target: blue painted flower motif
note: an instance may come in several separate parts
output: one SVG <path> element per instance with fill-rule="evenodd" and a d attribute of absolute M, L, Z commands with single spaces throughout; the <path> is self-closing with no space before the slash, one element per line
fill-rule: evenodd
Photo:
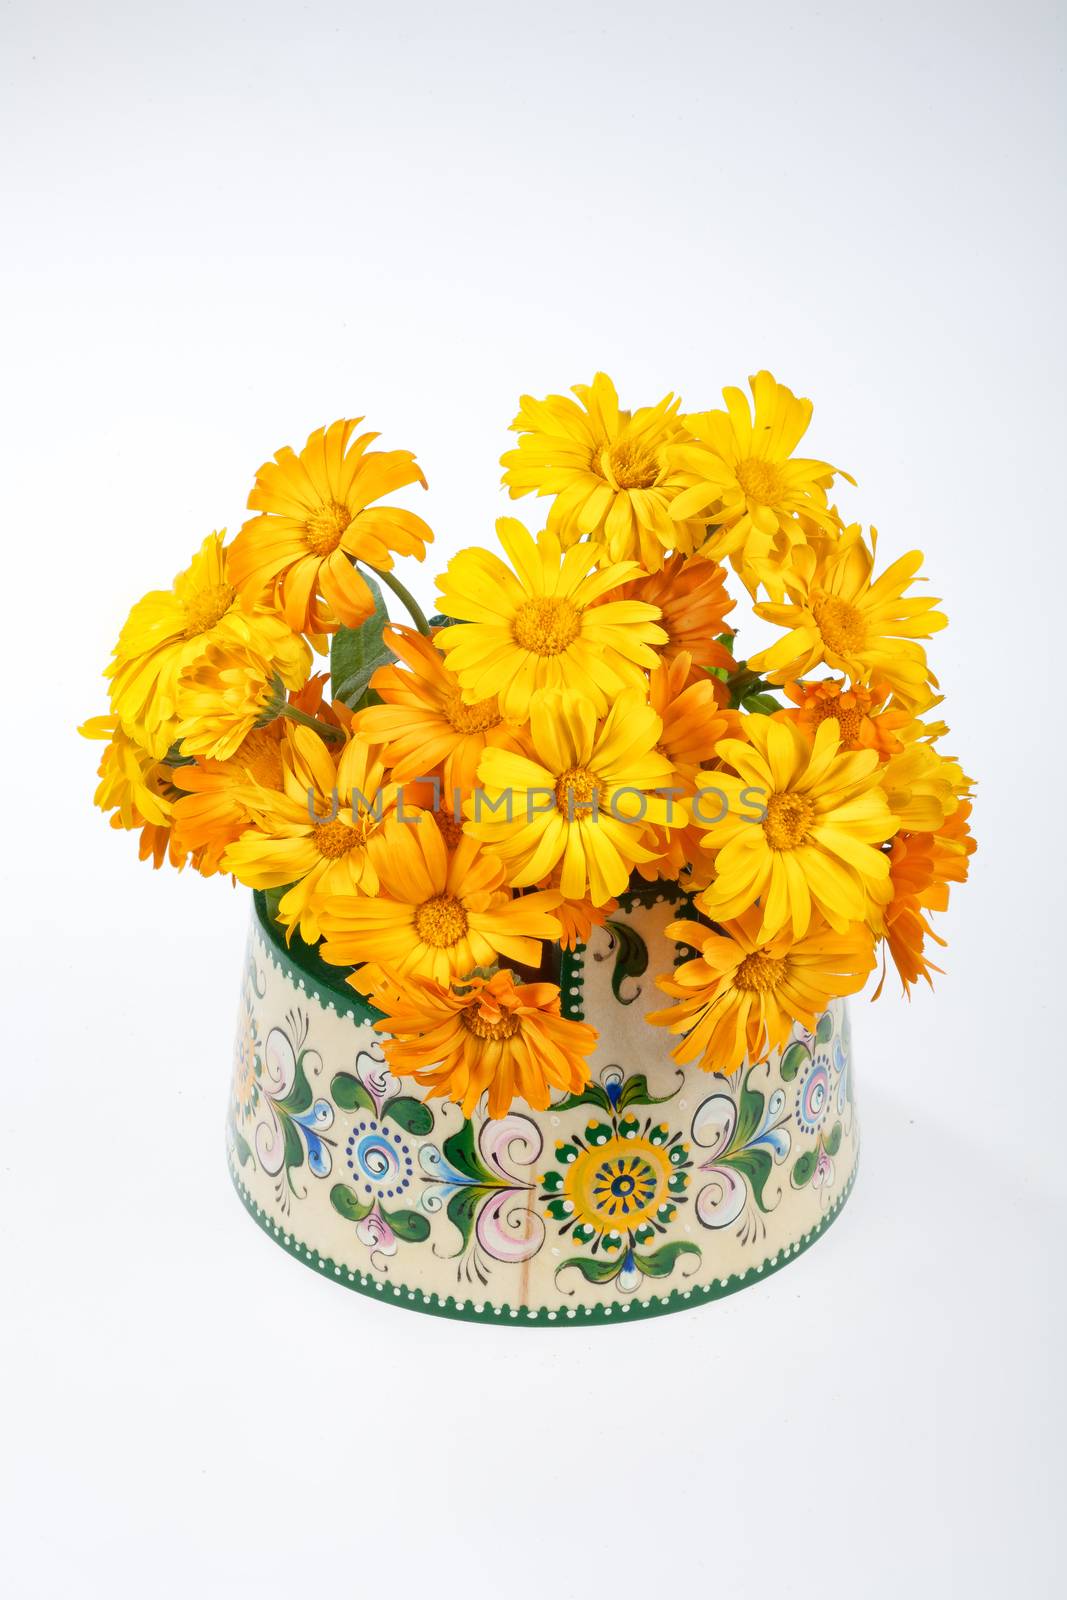
<path fill-rule="evenodd" d="M 332 1141 L 327 1135 L 334 1122 L 334 1109 L 325 1098 L 315 1096 L 308 1077 L 322 1072 L 320 1053 L 307 1047 L 309 1024 L 303 1012 L 296 1010 L 287 1014 L 284 1027 L 274 1027 L 268 1032 L 263 1049 L 263 1064 L 259 1081 L 265 1112 L 256 1125 L 254 1142 L 256 1155 L 265 1173 L 279 1178 L 279 1194 L 298 1194 L 291 1173 L 306 1163 L 313 1176 L 323 1179 L 332 1169 Z"/>
<path fill-rule="evenodd" d="M 429 1223 L 415 1208 L 418 1204 L 415 1182 L 416 1139 L 430 1132 L 434 1115 L 422 1101 L 401 1093 L 400 1081 L 390 1072 L 378 1041 L 358 1053 L 354 1073 L 336 1073 L 329 1088 L 339 1110 L 353 1114 L 353 1122 L 343 1150 L 347 1181 L 334 1184 L 329 1201 L 340 1215 L 354 1223 L 357 1236 L 384 1268 L 384 1259 L 396 1254 L 400 1240 L 415 1241 L 428 1237 Z"/>

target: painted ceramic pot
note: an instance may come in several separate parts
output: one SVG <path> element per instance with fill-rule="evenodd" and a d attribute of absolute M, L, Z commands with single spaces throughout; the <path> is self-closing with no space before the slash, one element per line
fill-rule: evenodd
<path fill-rule="evenodd" d="M 666 884 L 625 898 L 610 922 L 563 964 L 564 1009 L 595 1024 L 600 1034 L 588 1088 L 538 1113 L 518 1101 L 504 1118 L 472 1117 L 388 1071 L 370 1007 L 306 945 L 287 946 L 257 895 L 245 964 L 228 1127 L 228 1155 L 233 1181 L 247 1209 L 269 1237 L 322 1276 L 383 1301 L 434 1314 L 496 1324 L 565 1326 L 639 1318 L 697 1306 L 760 1281 L 797 1257 L 825 1231 L 852 1189 L 858 1148 L 845 1004 L 834 1001 L 813 1034 L 797 1026 L 785 1051 L 730 1078 L 678 1067 L 670 1058 L 671 1036 L 643 1020 L 663 1000 L 650 975 L 689 953 L 665 941 L 664 927 L 679 915 L 677 888 Z"/>

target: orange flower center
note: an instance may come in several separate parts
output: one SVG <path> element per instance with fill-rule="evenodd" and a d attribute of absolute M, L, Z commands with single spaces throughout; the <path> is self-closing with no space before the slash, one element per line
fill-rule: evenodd
<path fill-rule="evenodd" d="M 569 820 L 580 810 L 591 809 L 591 804 L 598 787 L 596 775 L 588 768 L 578 765 L 569 769 L 558 777 L 555 790 L 557 810 Z"/>
<path fill-rule="evenodd" d="M 818 722 L 831 718 L 837 721 L 842 745 L 856 750 L 862 746 L 860 737 L 864 721 L 864 713 L 856 707 L 843 708 L 828 701 L 817 713 Z"/>
<path fill-rule="evenodd" d="M 737 480 L 748 499 L 763 505 L 774 505 L 784 498 L 786 486 L 783 473 L 777 464 L 760 458 L 750 457 L 739 462 L 735 468 Z"/>
<path fill-rule="evenodd" d="M 248 734 L 237 751 L 234 759 L 255 782 L 268 789 L 280 790 L 283 782 L 283 772 L 279 740 L 263 729 L 258 729 Z"/>
<path fill-rule="evenodd" d="M 866 622 L 862 612 L 852 604 L 835 596 L 818 593 L 812 597 L 811 608 L 816 624 L 825 644 L 830 650 L 840 654 L 848 654 L 861 649 L 866 640 L 867 632 Z"/>
<path fill-rule="evenodd" d="M 744 990 L 764 992 L 775 989 L 785 976 L 786 970 L 786 963 L 785 959 L 770 957 L 756 951 L 746 956 L 735 973 L 733 981 L 736 988 Z"/>
<path fill-rule="evenodd" d="M 518 1033 L 521 1025 L 519 1017 L 513 1013 L 505 1012 L 494 1018 L 483 1013 L 482 1009 L 468 1008 L 458 1014 L 461 1024 L 478 1039 L 495 1041 L 508 1040 Z"/>
<path fill-rule="evenodd" d="M 556 656 L 565 651 L 581 631 L 581 613 L 568 599 L 561 597 L 538 597 L 526 600 L 519 606 L 512 624 L 513 638 L 520 647 L 542 657 Z"/>
<path fill-rule="evenodd" d="M 462 734 L 472 734 L 486 731 L 500 724 L 501 719 L 496 698 L 491 697 L 471 705 L 465 704 L 458 690 L 449 699 L 445 708 L 445 715 L 454 730 Z"/>
<path fill-rule="evenodd" d="M 461 821 L 457 821 L 453 809 L 444 807 L 433 813 L 442 837 L 446 845 L 450 850 L 455 848 L 463 836 L 463 825 Z"/>
<path fill-rule="evenodd" d="M 772 794 L 768 801 L 767 812 L 762 825 L 768 845 L 775 850 L 792 850 L 804 841 L 814 821 L 816 813 L 814 803 L 805 796 L 787 792 Z"/>
<path fill-rule="evenodd" d="M 190 639 L 213 628 L 229 610 L 235 598 L 235 589 L 227 584 L 220 584 L 199 592 L 186 604 L 185 611 L 186 620 L 185 637 Z"/>
<path fill-rule="evenodd" d="M 416 933 L 422 942 L 436 948 L 451 948 L 465 936 L 468 926 L 468 919 L 462 902 L 454 896 L 444 893 L 432 897 L 418 906 L 415 911 L 414 922 Z"/>
<path fill-rule="evenodd" d="M 336 818 L 328 822 L 317 824 L 313 836 L 314 842 L 321 855 L 329 859 L 340 859 L 353 849 L 366 845 L 367 830 L 366 821 L 361 821 L 354 826 L 349 826 Z"/>
<path fill-rule="evenodd" d="M 309 516 L 304 524 L 304 541 L 308 549 L 315 555 L 324 556 L 335 550 L 352 519 L 352 514 L 345 505 L 333 501 L 322 506 Z"/>
<path fill-rule="evenodd" d="M 648 488 L 656 483 L 661 468 L 656 451 L 645 445 L 635 441 L 621 441 L 612 447 L 608 460 L 611 475 L 619 489 Z"/>

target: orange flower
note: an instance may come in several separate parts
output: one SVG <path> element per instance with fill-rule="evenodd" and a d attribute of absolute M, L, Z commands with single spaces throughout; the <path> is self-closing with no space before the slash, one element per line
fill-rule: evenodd
<path fill-rule="evenodd" d="M 634 599 L 660 608 L 659 626 L 667 633 L 667 642 L 656 647 L 660 657 L 672 663 L 683 651 L 690 657 L 690 681 L 704 681 L 707 668 L 721 668 L 731 672 L 737 664 L 728 649 L 718 642 L 718 636 L 735 631 L 725 624 L 725 617 L 736 605 L 725 589 L 725 569 L 712 559 L 675 553 L 666 560 L 662 569 L 627 584 L 625 590 L 612 591 L 605 599 Z M 722 704 L 728 696 L 721 680 L 715 679 L 716 693 Z"/>
<path fill-rule="evenodd" d="M 347 419 L 314 432 L 299 455 L 286 446 L 260 468 L 247 505 L 260 513 L 244 524 L 228 553 L 228 576 L 244 595 L 272 604 L 293 628 L 317 640 L 340 625 L 357 626 L 375 611 L 372 593 L 352 563 L 358 561 L 383 572 L 393 568 L 393 552 L 422 559 L 433 532 L 416 514 L 391 506 L 373 506 L 381 497 L 413 483 L 427 485 L 411 451 L 367 451 L 376 433 L 350 437 L 363 419 Z"/>
<path fill-rule="evenodd" d="M 967 880 L 970 856 L 977 847 L 970 830 L 971 801 L 963 800 L 935 833 L 901 832 L 893 839 L 890 850 L 891 900 L 871 922 L 876 933 L 881 933 L 900 977 L 905 995 L 920 978 L 932 987 L 931 973 L 943 971 L 924 954 L 927 936 L 943 947 L 945 943 L 930 925 L 926 912 L 947 910 L 950 884 Z M 879 998 L 885 981 L 885 971 L 873 998 Z"/>
<path fill-rule="evenodd" d="M 890 692 L 887 687 L 872 689 L 847 684 L 845 679 L 830 679 L 817 682 L 791 682 L 784 685 L 785 693 L 798 709 L 785 712 L 785 718 L 804 728 L 813 739 L 817 727 L 828 718 L 837 721 L 842 750 L 852 751 L 873 748 L 883 757 L 900 752 L 905 747 L 900 734 L 913 720 L 910 712 L 898 706 L 885 706 Z"/>
<path fill-rule="evenodd" d="M 353 725 L 356 733 L 384 746 L 383 757 L 397 783 L 442 771 L 444 803 L 450 803 L 457 788 L 467 793 L 475 786 L 478 763 L 487 746 L 518 750 L 514 729 L 503 721 L 495 695 L 473 705 L 463 701 L 458 678 L 449 670 L 438 647 L 412 628 L 396 625 L 383 630 L 383 641 L 400 659 L 404 666 L 387 665 L 376 671 L 370 685 L 385 703 L 358 712 Z"/>
<path fill-rule="evenodd" d="M 434 981 L 408 982 L 398 987 L 395 1003 L 375 1026 L 387 1036 L 383 1044 L 391 1069 L 398 1075 L 411 1075 L 434 1096 L 447 1097 L 460 1105 L 465 1116 L 471 1117 L 483 1093 L 488 1092 L 488 1115 L 494 1118 L 504 1116 L 515 1097 L 521 1097 L 529 1107 L 542 1111 L 549 1106 L 551 1089 L 577 1094 L 589 1078 L 586 1060 L 598 1040 L 596 1030 L 587 1024 L 562 1017 L 559 987 L 550 983 L 517 984 L 511 971 L 501 969 L 488 978 L 477 976 L 451 988 Z"/>

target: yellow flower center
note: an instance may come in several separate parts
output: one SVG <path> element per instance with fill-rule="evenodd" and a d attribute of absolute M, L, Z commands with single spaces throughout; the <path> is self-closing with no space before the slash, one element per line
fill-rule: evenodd
<path fill-rule="evenodd" d="M 205 632 L 216 625 L 229 610 L 235 598 L 235 589 L 227 584 L 218 584 L 198 593 L 186 604 L 185 611 L 186 620 L 185 637 L 192 638 Z"/>
<path fill-rule="evenodd" d="M 557 810 L 566 817 L 571 820 L 577 811 L 590 808 L 598 786 L 596 775 L 590 769 L 579 765 L 569 769 L 558 777 L 555 790 Z"/>
<path fill-rule="evenodd" d="M 367 832 L 366 823 L 362 821 L 353 826 L 347 825 L 336 818 L 328 822 L 317 824 L 313 837 L 315 845 L 323 856 L 329 859 L 340 859 L 353 849 L 365 845 Z"/>
<path fill-rule="evenodd" d="M 757 457 L 751 457 L 739 462 L 735 468 L 737 480 L 747 497 L 762 505 L 774 505 L 785 497 L 785 481 L 783 473 L 777 464 Z"/>
<path fill-rule="evenodd" d="M 805 796 L 787 792 L 773 794 L 768 800 L 767 813 L 762 825 L 768 845 L 775 850 L 789 850 L 797 847 L 806 837 L 814 821 L 816 813 L 814 803 Z"/>
<path fill-rule="evenodd" d="M 234 759 L 255 782 L 268 789 L 282 789 L 283 773 L 279 740 L 263 729 L 257 729 L 248 734 L 237 751 Z"/>
<path fill-rule="evenodd" d="M 619 489 L 648 488 L 656 483 L 660 470 L 660 465 L 657 453 L 646 445 L 633 441 L 621 441 L 612 447 L 609 458 L 610 471 Z"/>
<path fill-rule="evenodd" d="M 335 550 L 352 519 L 352 515 L 347 506 L 335 502 L 322 506 L 308 517 L 304 525 L 304 541 L 308 549 L 315 555 L 324 556 Z"/>
<path fill-rule="evenodd" d="M 479 1040 L 499 1041 L 511 1039 L 519 1030 L 521 1025 L 518 1016 L 512 1013 L 504 1013 L 494 1020 L 484 1014 L 479 1010 L 471 1008 L 463 1011 L 459 1014 L 460 1023 Z"/>
<path fill-rule="evenodd" d="M 770 957 L 757 952 L 746 956 L 739 966 L 734 976 L 734 986 L 739 989 L 762 992 L 775 989 L 785 976 L 786 964 L 784 959 Z"/>
<path fill-rule="evenodd" d="M 415 931 L 422 942 L 436 948 L 449 948 L 458 943 L 466 934 L 468 926 L 467 916 L 461 900 L 447 893 L 434 896 L 417 907 L 414 916 Z"/>
<path fill-rule="evenodd" d="M 471 705 L 464 703 L 458 690 L 448 701 L 445 708 L 445 715 L 454 730 L 462 734 L 469 734 L 483 732 L 499 725 L 501 720 L 496 697 L 491 697 Z"/>
<path fill-rule="evenodd" d="M 512 624 L 513 638 L 520 647 L 542 657 L 556 656 L 565 651 L 581 631 L 581 612 L 566 598 L 538 597 L 526 600 L 519 606 Z"/>
<path fill-rule="evenodd" d="M 847 654 L 860 650 L 866 641 L 867 631 L 866 622 L 862 612 L 851 603 L 832 595 L 816 594 L 811 601 L 812 614 L 825 644 L 830 650 L 840 654 Z"/>

